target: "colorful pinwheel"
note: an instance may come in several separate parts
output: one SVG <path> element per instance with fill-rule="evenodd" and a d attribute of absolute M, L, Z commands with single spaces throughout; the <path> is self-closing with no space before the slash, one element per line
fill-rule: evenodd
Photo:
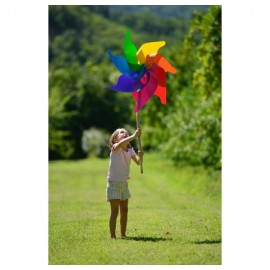
<path fill-rule="evenodd" d="M 138 51 L 131 40 L 129 31 L 127 31 L 124 43 L 124 56 L 114 56 L 110 50 L 108 53 L 110 58 L 118 70 L 122 73 L 119 77 L 116 85 L 109 87 L 112 90 L 132 93 L 133 97 L 136 101 L 136 105 L 133 111 L 137 112 L 145 105 L 154 94 L 159 97 L 162 104 L 166 104 L 166 72 L 175 73 L 177 72 L 162 55 L 158 53 L 158 50 L 166 44 L 165 41 L 160 41 L 145 43 L 142 45 Z"/>
<path fill-rule="evenodd" d="M 111 90 L 133 93 L 132 94 L 136 102 L 134 110 L 136 113 L 137 128 L 140 128 L 139 117 L 139 111 L 149 100 L 154 94 L 158 96 L 162 104 L 166 104 L 166 72 L 175 73 L 177 72 L 162 55 L 158 53 L 158 50 L 166 44 L 165 41 L 160 41 L 145 43 L 142 45 L 138 51 L 131 40 L 129 31 L 127 31 L 124 43 L 124 56 L 114 56 L 109 50 L 108 53 L 110 58 L 119 71 L 122 73 L 119 77 L 116 85 L 110 87 Z M 142 150 L 140 137 L 138 137 L 139 150 Z M 143 173 L 142 160 L 141 162 L 141 173 Z"/>

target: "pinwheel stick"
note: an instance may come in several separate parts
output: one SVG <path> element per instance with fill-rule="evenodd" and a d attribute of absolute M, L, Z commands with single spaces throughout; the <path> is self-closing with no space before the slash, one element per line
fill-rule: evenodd
<path fill-rule="evenodd" d="M 140 125 L 139 112 L 136 112 L 136 119 L 137 125 L 137 129 L 140 128 Z M 141 154 L 140 158 L 140 162 L 141 174 L 143 173 L 143 158 Z M 138 137 L 138 143 L 139 151 L 142 151 L 141 141 L 141 137 Z"/>

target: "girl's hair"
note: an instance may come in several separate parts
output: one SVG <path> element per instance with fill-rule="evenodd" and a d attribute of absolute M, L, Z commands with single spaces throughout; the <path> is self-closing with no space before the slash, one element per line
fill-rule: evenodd
<path fill-rule="evenodd" d="M 115 138 L 116 138 L 121 130 L 123 130 L 123 128 L 119 128 L 115 130 L 112 134 L 109 140 L 109 146 L 111 149 L 114 143 Z M 129 148 L 133 148 L 132 147 L 129 143 L 128 146 Z M 125 129 L 124 129 L 125 131 L 127 130 Z"/>
<path fill-rule="evenodd" d="M 109 140 L 109 146 L 111 149 L 114 143 L 115 138 L 117 137 L 121 129 L 122 128 L 119 128 L 115 130 L 112 134 Z"/>

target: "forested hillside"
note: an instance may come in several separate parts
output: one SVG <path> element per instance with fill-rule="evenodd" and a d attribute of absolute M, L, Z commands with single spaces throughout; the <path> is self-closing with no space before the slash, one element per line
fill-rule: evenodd
<path fill-rule="evenodd" d="M 123 5 L 109 5 L 111 6 L 107 6 L 109 10 L 109 14 L 119 14 L 123 15 L 124 13 L 128 15 L 131 13 L 149 14 L 153 14 L 158 16 L 167 17 L 174 17 L 187 19 L 191 19 L 193 15 L 194 11 L 208 12 L 209 6 L 207 5 L 180 5 L 182 6 L 176 5 L 161 5 L 163 6 L 157 5 L 142 5 L 138 6 L 130 5 L 125 6 Z"/>
<path fill-rule="evenodd" d="M 135 6 L 49 6 L 49 159 L 84 158 L 91 152 L 101 157 L 108 154 L 106 147 L 108 135 L 117 128 L 123 126 L 133 131 L 135 127 L 134 100 L 130 94 L 112 91 L 108 88 L 116 83 L 119 73 L 111 62 L 107 53 L 108 48 L 116 55 L 122 55 L 124 38 L 127 29 L 131 29 L 131 38 L 138 49 L 142 43 L 159 40 L 165 40 L 167 44 L 160 51 L 177 70 L 177 74 L 167 77 L 167 103 L 164 107 L 155 95 L 140 112 L 143 132 L 142 142 L 145 150 L 150 149 L 159 150 L 176 163 L 202 164 L 220 168 L 221 150 L 221 6 L 215 6 L 141 6 L 146 12 Z"/>

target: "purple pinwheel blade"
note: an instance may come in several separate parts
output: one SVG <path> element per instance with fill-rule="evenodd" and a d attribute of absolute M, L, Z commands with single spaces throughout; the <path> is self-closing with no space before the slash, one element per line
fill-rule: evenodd
<path fill-rule="evenodd" d="M 111 86 L 110 89 L 115 91 L 128 92 L 134 92 L 138 91 L 144 87 L 146 85 L 144 84 L 138 80 L 135 80 L 125 76 L 126 75 L 121 75 L 118 80 L 117 84 L 115 86 Z"/>

